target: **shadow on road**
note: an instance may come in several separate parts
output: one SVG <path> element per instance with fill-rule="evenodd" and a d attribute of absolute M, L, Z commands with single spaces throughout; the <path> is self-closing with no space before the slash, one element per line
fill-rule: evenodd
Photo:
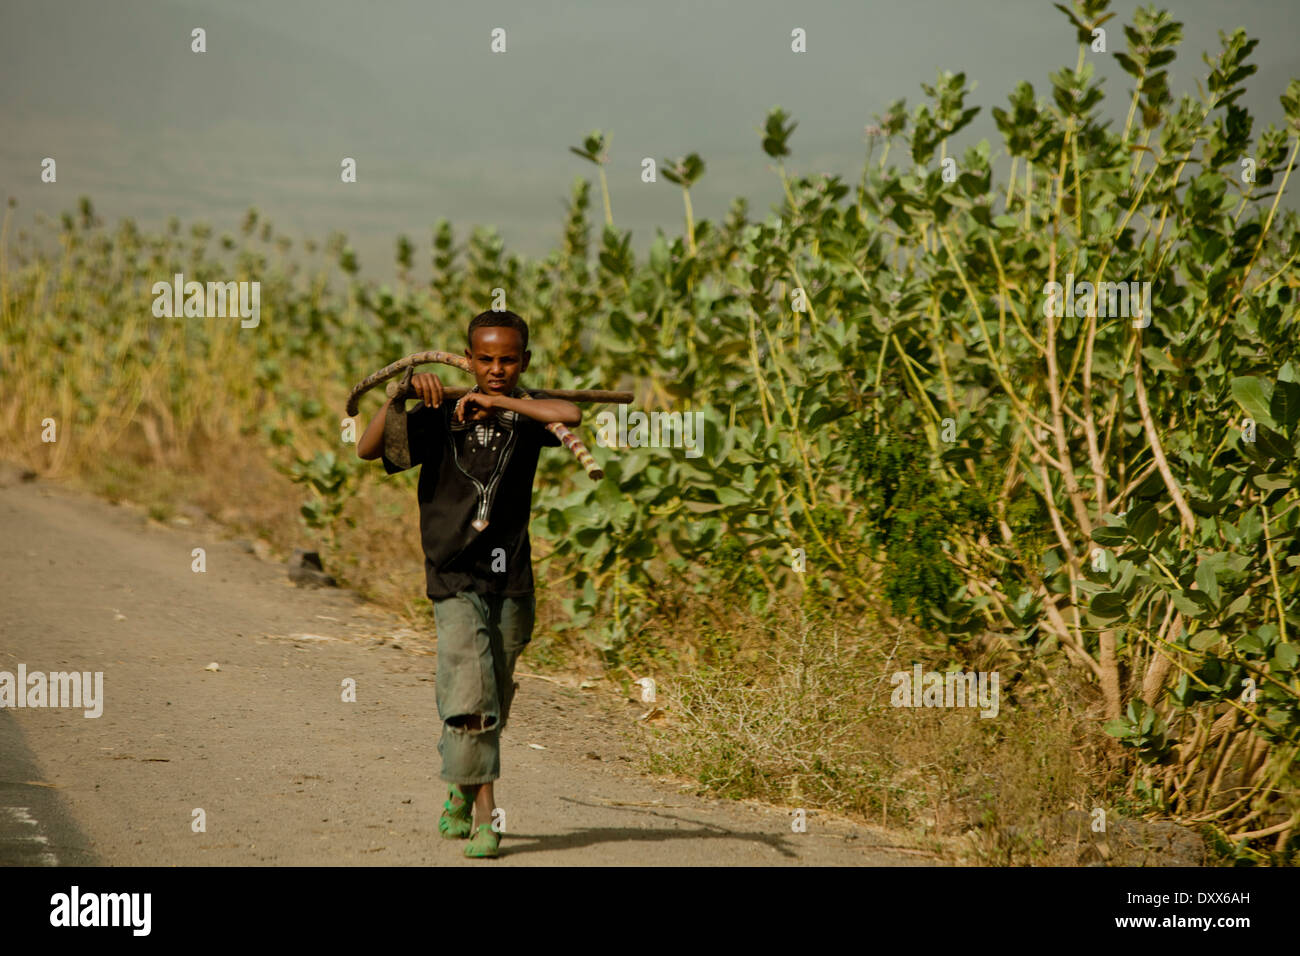
<path fill-rule="evenodd" d="M 617 810 L 677 821 L 689 825 L 684 828 L 665 829 L 661 828 L 603 827 L 580 829 L 564 834 L 534 835 L 510 831 L 508 844 L 503 848 L 502 857 L 541 851 L 559 851 L 603 844 L 626 842 L 661 843 L 672 840 L 726 839 L 762 843 L 791 860 L 799 857 L 787 844 L 786 837 L 766 831 L 738 831 L 651 808 L 613 806 L 603 803 L 590 803 L 572 798 L 562 797 L 565 802 L 601 810 Z M 519 841 L 533 841 L 521 845 Z"/>

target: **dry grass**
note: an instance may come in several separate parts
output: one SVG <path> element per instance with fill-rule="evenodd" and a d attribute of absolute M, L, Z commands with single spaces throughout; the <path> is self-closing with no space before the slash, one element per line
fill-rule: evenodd
<path fill-rule="evenodd" d="M 864 629 L 859 620 L 815 620 L 789 611 L 769 624 L 737 613 L 728 624 L 737 639 L 743 634 L 746 654 L 660 678 L 660 699 L 672 718 L 663 729 L 647 734 L 647 768 L 695 778 L 705 790 L 733 798 L 755 798 L 782 805 L 828 810 L 869 823 L 904 829 L 921 838 L 966 837 L 970 861 L 985 863 L 1073 863 L 1024 835 L 1047 816 L 1098 805 L 1082 752 L 1096 742 L 1082 715 L 1073 713 L 1045 681 L 1032 689 L 1026 680 L 1003 692 L 999 715 L 982 719 L 976 709 L 898 708 L 891 706 L 891 674 L 931 655 L 912 634 Z M 998 669 L 996 658 L 957 669 Z M 926 669 L 951 669 L 927 662 Z"/>

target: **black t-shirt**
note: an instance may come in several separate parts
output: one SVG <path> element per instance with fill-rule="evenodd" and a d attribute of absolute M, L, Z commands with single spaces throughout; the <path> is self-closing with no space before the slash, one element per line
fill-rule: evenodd
<path fill-rule="evenodd" d="M 418 487 L 421 532 L 425 559 L 427 593 L 430 600 L 442 600 L 463 591 L 517 597 L 533 594 L 534 587 L 528 529 L 534 476 L 541 447 L 559 446 L 561 441 L 536 420 L 525 415 L 499 411 L 485 422 L 453 422 L 455 402 L 445 401 L 437 410 L 421 404 L 406 415 L 411 466 L 421 465 Z M 387 473 L 402 471 L 385 454 L 382 459 Z M 517 389 L 514 397 L 526 397 L 530 394 Z M 475 521 L 487 524 L 477 531 Z"/>

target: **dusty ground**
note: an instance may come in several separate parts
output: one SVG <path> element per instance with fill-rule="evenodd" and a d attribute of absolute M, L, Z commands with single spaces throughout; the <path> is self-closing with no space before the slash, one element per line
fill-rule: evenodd
<path fill-rule="evenodd" d="M 506 815 L 501 858 L 491 863 L 463 859 L 461 842 L 439 838 L 436 822 L 446 792 L 437 777 L 434 638 L 402 630 L 388 617 L 341 590 L 296 588 L 283 569 L 222 538 L 215 527 L 151 522 L 138 510 L 73 493 L 0 466 L 0 671 L 103 671 L 105 704 L 98 719 L 68 708 L 0 709 L 0 864 L 213 865 L 301 864 L 474 865 L 931 865 L 942 861 L 896 834 L 809 812 L 807 833 L 792 833 L 790 808 L 703 799 L 683 793 L 681 782 L 642 776 L 629 755 L 636 718 L 645 708 L 606 689 L 525 673 L 505 738 L 496 800 Z M 206 550 L 206 573 L 191 570 L 195 547 Z M 355 679 L 356 703 L 341 700 L 344 679 Z M 193 830 L 194 810 L 205 811 L 206 832 Z"/>

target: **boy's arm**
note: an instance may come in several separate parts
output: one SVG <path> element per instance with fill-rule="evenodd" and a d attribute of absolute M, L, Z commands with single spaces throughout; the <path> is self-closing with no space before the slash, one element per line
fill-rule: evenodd
<path fill-rule="evenodd" d="M 521 399 L 487 393 L 469 392 L 457 403 L 456 416 L 458 420 L 462 419 L 467 410 L 475 406 L 485 409 L 497 408 L 512 411 L 543 423 L 558 422 L 567 426 L 578 425 L 581 421 L 581 409 L 574 403 L 557 399 L 537 399 L 531 398 Z"/>
<path fill-rule="evenodd" d="M 363 460 L 373 460 L 382 457 L 386 416 L 394 399 L 388 399 L 369 425 L 357 444 L 357 456 Z M 439 378 L 429 373 L 423 373 L 413 376 L 411 383 L 414 392 L 428 407 L 435 408 L 439 407 L 443 398 L 443 388 Z"/>
<path fill-rule="evenodd" d="M 381 457 L 386 416 L 393 400 L 388 399 L 380 410 L 372 420 L 363 434 L 357 442 L 356 449 L 358 457 L 363 460 L 373 460 Z"/>

